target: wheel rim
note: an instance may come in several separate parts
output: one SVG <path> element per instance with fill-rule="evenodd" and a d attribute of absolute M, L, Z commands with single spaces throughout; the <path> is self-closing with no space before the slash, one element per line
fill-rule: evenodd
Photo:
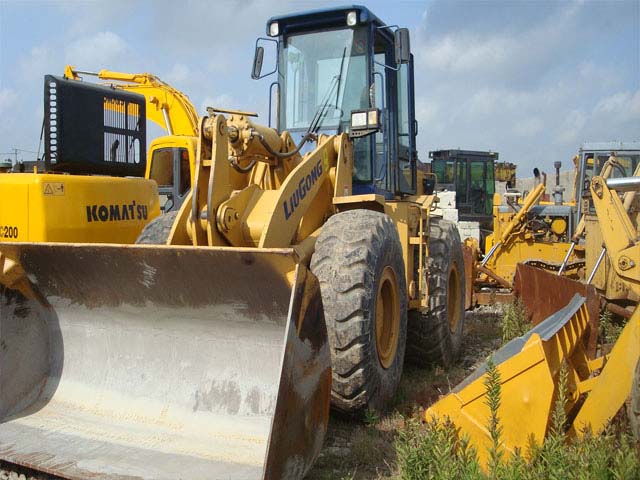
<path fill-rule="evenodd" d="M 399 291 L 395 272 L 392 267 L 386 266 L 382 274 L 378 288 L 376 306 L 376 344 L 379 361 L 383 368 L 388 369 L 393 363 L 395 358 L 398 345 L 400 320 L 399 302 Z"/>
<path fill-rule="evenodd" d="M 456 263 L 452 267 L 449 275 L 447 293 L 447 313 L 450 332 L 455 333 L 459 324 L 461 311 L 460 312 L 461 298 L 461 291 L 459 287 L 460 283 L 460 276 Z"/>

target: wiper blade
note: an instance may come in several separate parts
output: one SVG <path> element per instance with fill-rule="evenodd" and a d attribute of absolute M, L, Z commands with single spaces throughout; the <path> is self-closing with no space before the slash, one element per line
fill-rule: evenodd
<path fill-rule="evenodd" d="M 343 51 L 340 70 L 338 75 L 334 76 L 327 92 L 324 97 L 322 105 L 316 112 L 307 131 L 307 134 L 316 134 L 318 131 L 323 121 L 327 114 L 327 108 L 334 89 L 337 87 L 336 100 L 336 108 L 338 100 L 340 83 L 343 71 L 344 61 L 346 54 L 346 46 Z"/>

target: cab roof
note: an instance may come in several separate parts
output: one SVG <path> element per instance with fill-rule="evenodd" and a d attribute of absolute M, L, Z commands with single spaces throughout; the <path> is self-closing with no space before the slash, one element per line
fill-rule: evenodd
<path fill-rule="evenodd" d="M 372 23 L 379 28 L 386 25 L 381 20 L 366 7 L 359 5 L 348 5 L 338 7 L 319 9 L 271 17 L 267 22 L 266 27 L 267 35 L 269 32 L 269 25 L 274 22 L 278 22 L 281 35 L 285 35 L 299 31 L 312 30 L 320 30 L 324 28 L 333 28 L 337 26 L 346 26 L 346 17 L 348 12 L 352 11 L 356 11 L 358 16 L 358 25 L 368 23 Z"/>

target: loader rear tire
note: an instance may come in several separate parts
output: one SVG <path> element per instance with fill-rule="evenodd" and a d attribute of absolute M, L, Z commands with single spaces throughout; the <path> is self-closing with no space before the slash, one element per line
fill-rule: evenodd
<path fill-rule="evenodd" d="M 428 244 L 428 283 L 429 287 L 428 310 L 421 312 L 416 310 L 409 312 L 407 348 L 407 360 L 417 365 L 436 362 L 448 368 L 456 361 L 461 350 L 465 310 L 465 273 L 460 236 L 454 223 L 442 219 L 432 218 L 429 223 Z"/>
<path fill-rule="evenodd" d="M 166 244 L 169 235 L 178 213 L 177 210 L 159 216 L 150 221 L 144 228 L 136 240 L 135 244 L 145 244 L 162 245 Z"/>
<path fill-rule="evenodd" d="M 629 404 L 628 405 L 628 415 L 632 433 L 634 438 L 637 443 L 640 443 L 640 361 L 637 362 L 635 370 Z"/>
<path fill-rule="evenodd" d="M 332 359 L 332 405 L 338 411 L 355 414 L 366 410 L 383 411 L 393 398 L 402 374 L 407 330 L 407 299 L 405 273 L 402 249 L 397 229 L 391 218 L 382 213 L 366 210 L 351 210 L 331 216 L 324 226 L 316 243 L 315 252 L 311 260 L 311 270 L 319 279 Z"/>

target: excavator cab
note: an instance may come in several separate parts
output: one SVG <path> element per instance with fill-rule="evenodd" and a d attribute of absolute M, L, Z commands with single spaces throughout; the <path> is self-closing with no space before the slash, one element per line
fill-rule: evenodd
<path fill-rule="evenodd" d="M 389 200 L 400 195 L 416 193 L 416 143 L 417 125 L 414 108 L 413 58 L 410 53 L 408 31 L 386 25 L 365 7 L 353 6 L 274 17 L 267 22 L 267 33 L 270 38 L 258 39 L 252 77 L 256 80 L 277 72 L 277 89 L 276 122 L 279 132 L 288 131 L 297 142 L 309 132 L 326 134 L 349 133 L 353 141 L 354 159 L 353 194 L 380 194 Z M 259 42 L 277 42 L 278 57 L 275 71 L 262 75 L 260 71 L 264 49 Z M 359 119 L 366 119 L 366 129 Z"/>

